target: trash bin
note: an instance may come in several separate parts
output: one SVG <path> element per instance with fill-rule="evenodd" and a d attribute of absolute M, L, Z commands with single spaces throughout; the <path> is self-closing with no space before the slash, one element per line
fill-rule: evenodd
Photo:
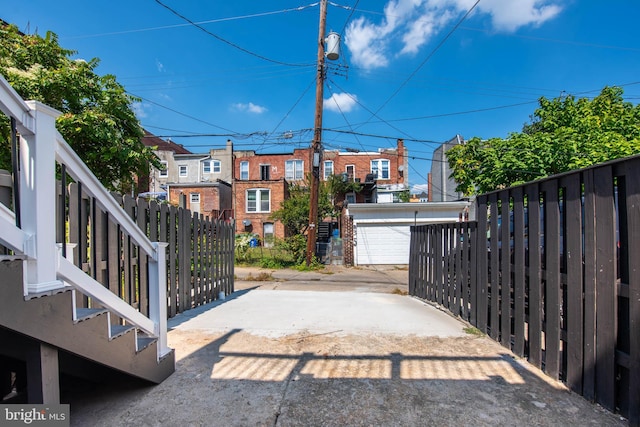
<path fill-rule="evenodd" d="M 258 242 L 256 238 L 254 238 L 250 240 L 249 245 L 251 247 L 256 247 L 258 246 Z"/>

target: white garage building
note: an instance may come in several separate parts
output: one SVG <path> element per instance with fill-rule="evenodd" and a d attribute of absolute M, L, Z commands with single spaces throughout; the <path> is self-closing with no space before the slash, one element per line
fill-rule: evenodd
<path fill-rule="evenodd" d="M 370 265 L 393 264 L 405 265 L 409 263 L 410 237 L 410 226 L 435 223 L 456 222 L 469 213 L 472 205 L 469 201 L 457 201 L 455 202 L 400 203 L 373 203 L 349 204 L 346 212 L 353 220 L 354 248 L 354 265 Z M 472 212 L 469 218 L 474 217 Z"/>

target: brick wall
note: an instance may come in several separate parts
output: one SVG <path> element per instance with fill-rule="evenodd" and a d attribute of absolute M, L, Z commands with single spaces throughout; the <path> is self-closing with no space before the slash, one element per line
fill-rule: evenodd
<path fill-rule="evenodd" d="M 281 202 L 288 196 L 287 184 L 284 179 L 265 181 L 256 180 L 244 181 L 235 180 L 234 191 L 236 229 L 238 233 L 246 232 L 250 232 L 258 234 L 262 240 L 265 237 L 263 232 L 265 223 L 270 223 L 274 224 L 274 236 L 277 238 L 285 238 L 285 229 L 282 223 L 270 219 L 271 214 L 280 207 Z M 247 212 L 247 201 L 246 199 L 247 191 L 251 189 L 265 189 L 270 191 L 270 212 Z M 250 225 L 244 226 L 244 220 L 250 221 Z"/>

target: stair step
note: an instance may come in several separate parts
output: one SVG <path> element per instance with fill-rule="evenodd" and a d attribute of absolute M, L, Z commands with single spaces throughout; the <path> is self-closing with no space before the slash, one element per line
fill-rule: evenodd
<path fill-rule="evenodd" d="M 137 340 L 137 352 L 140 352 L 152 344 L 157 341 L 157 338 L 151 337 L 150 336 L 138 335 Z"/>
<path fill-rule="evenodd" d="M 111 325 L 110 332 L 110 340 L 112 340 L 125 334 L 136 329 L 132 326 L 128 325 Z"/>
<path fill-rule="evenodd" d="M 101 308 L 100 309 L 94 308 L 76 308 L 76 323 L 78 323 L 98 316 L 104 314 L 108 312 L 108 310 Z"/>

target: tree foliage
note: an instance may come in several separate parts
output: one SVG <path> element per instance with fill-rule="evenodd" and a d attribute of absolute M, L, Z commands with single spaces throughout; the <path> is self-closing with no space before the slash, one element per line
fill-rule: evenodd
<path fill-rule="evenodd" d="M 458 183 L 457 190 L 467 195 L 486 192 L 607 161 L 640 153 L 640 106 L 623 101 L 623 90 L 618 87 L 605 87 L 598 96 L 593 99 L 564 96 L 552 99 L 541 98 L 529 124 L 524 125 L 522 132 L 510 134 L 506 139 L 496 138 L 485 140 L 476 137 L 447 151 L 447 156 L 454 180 Z"/>
<path fill-rule="evenodd" d="M 0 73 L 23 98 L 40 101 L 62 112 L 56 122 L 57 129 L 76 152 L 106 187 L 113 189 L 130 184 L 135 174 L 147 173 L 150 163 L 159 166 L 152 151 L 141 143 L 143 132 L 131 106 L 137 99 L 127 94 L 113 75 L 98 76 L 95 71 L 100 61 L 95 58 L 89 61 L 71 58 L 76 52 L 60 47 L 56 34 L 48 32 L 45 37 L 21 34 L 15 26 L 0 26 Z M 3 117 L 0 126 L 2 139 L 0 147 L 0 168 L 8 168 L 10 158 L 8 121 Z"/>

